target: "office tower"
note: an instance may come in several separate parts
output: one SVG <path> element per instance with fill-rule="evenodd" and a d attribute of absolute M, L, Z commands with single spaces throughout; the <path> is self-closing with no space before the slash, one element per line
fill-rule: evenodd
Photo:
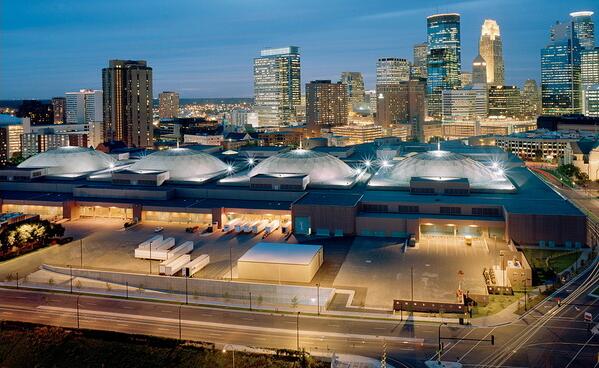
<path fill-rule="evenodd" d="M 460 74 L 460 84 L 462 88 L 471 86 L 473 82 L 473 76 L 472 72 L 462 71 Z"/>
<path fill-rule="evenodd" d="M 300 52 L 298 46 L 287 47 L 261 50 L 260 57 L 254 59 L 254 97 L 255 109 L 259 117 L 260 126 L 280 126 L 285 125 L 294 120 L 294 106 L 301 104 Z"/>
<path fill-rule="evenodd" d="M 586 116 L 596 117 L 599 118 L 599 84 L 592 84 L 584 86 L 582 93 L 582 113 Z"/>
<path fill-rule="evenodd" d="M 599 47 L 591 49 L 583 50 L 581 54 L 581 83 L 583 86 L 593 84 L 599 84 Z"/>
<path fill-rule="evenodd" d="M 570 13 L 571 18 L 573 27 L 573 32 L 575 36 L 578 40 L 581 48 L 584 49 L 593 49 L 595 46 L 594 23 L 592 19 L 593 11 L 580 11 L 576 12 Z"/>
<path fill-rule="evenodd" d="M 486 67 L 487 65 L 485 59 L 479 54 L 474 60 L 472 64 L 472 83 L 474 86 L 483 87 L 487 87 L 487 76 Z"/>
<path fill-rule="evenodd" d="M 413 50 L 413 71 L 412 76 L 415 77 L 427 78 L 427 42 L 418 44 L 414 45 Z"/>
<path fill-rule="evenodd" d="M 346 125 L 348 121 L 347 108 L 348 103 L 346 86 L 340 82 L 332 84 L 330 80 L 316 80 L 306 84 L 306 117 L 308 133 L 310 137 L 320 136 L 320 130 L 324 128 L 330 128 L 334 126 Z"/>
<path fill-rule="evenodd" d="M 52 99 L 52 104 L 53 112 L 54 116 L 53 121 L 54 124 L 62 124 L 66 122 L 66 98 L 62 97 L 55 97 L 53 98 Z"/>
<path fill-rule="evenodd" d="M 490 85 L 505 85 L 504 70 L 504 64 L 502 48 L 502 43 L 499 26 L 495 20 L 486 19 L 482 26 L 479 48 L 479 53 L 486 62 L 487 82 Z"/>
<path fill-rule="evenodd" d="M 371 113 L 374 114 L 377 112 L 377 95 L 376 90 L 368 90 L 366 91 L 365 92 L 365 103 L 368 103 Z"/>
<path fill-rule="evenodd" d="M 82 89 L 78 92 L 68 92 L 65 94 L 66 98 L 66 120 L 67 124 L 88 124 L 93 121 L 103 121 L 103 92 L 99 90 Z"/>
<path fill-rule="evenodd" d="M 23 132 L 23 120 L 28 118 L 19 118 L 8 115 L 0 114 L 0 165 L 6 165 L 8 161 L 16 155 L 21 154 L 22 151 L 21 136 Z"/>
<path fill-rule="evenodd" d="M 179 94 L 176 92 L 164 91 L 159 94 L 159 119 L 168 119 L 177 118 L 179 113 Z"/>
<path fill-rule="evenodd" d="M 427 40 L 428 44 L 427 65 L 427 100 L 428 115 L 432 117 L 441 117 L 441 91 L 448 89 L 454 89 L 460 87 L 461 55 L 460 32 L 460 15 L 455 13 L 449 14 L 438 14 L 427 17 Z"/>
<path fill-rule="evenodd" d="M 21 118 L 30 118 L 32 125 L 46 125 L 53 124 L 54 120 L 54 117 L 52 104 L 45 104 L 38 100 L 23 100 L 20 106 L 19 106 L 15 115 Z"/>
<path fill-rule="evenodd" d="M 400 82 L 408 81 L 410 78 L 410 67 L 408 62 L 406 59 L 394 58 L 382 58 L 377 60 L 376 77 L 376 84 L 396 84 Z"/>
<path fill-rule="evenodd" d="M 360 72 L 342 72 L 341 77 L 341 83 L 345 84 L 347 89 L 348 103 L 348 111 L 350 112 L 356 107 L 364 101 L 365 94 L 363 77 Z"/>
<path fill-rule="evenodd" d="M 488 109 L 487 104 L 487 89 L 476 89 L 466 88 L 468 89 L 450 90 L 446 90 L 442 91 L 442 119 L 443 123 L 473 122 L 486 118 Z"/>
<path fill-rule="evenodd" d="M 488 116 L 516 118 L 520 117 L 522 113 L 521 108 L 521 97 L 520 92 L 517 86 L 490 86 L 488 93 Z"/>
<path fill-rule="evenodd" d="M 426 117 L 426 78 L 416 78 L 407 82 L 408 86 L 408 111 L 407 122 L 413 125 L 412 131 L 414 135 L 418 140 L 423 141 L 423 127 Z"/>
<path fill-rule="evenodd" d="M 531 79 L 525 81 L 522 92 L 522 116 L 527 117 L 535 118 L 541 114 L 541 93 L 536 81 Z"/>
<path fill-rule="evenodd" d="M 578 40 L 572 31 L 572 22 L 566 23 L 558 23 L 551 27 L 549 44 L 541 50 L 541 82 L 542 104 L 542 113 L 546 115 L 561 115 L 581 112 L 580 103 L 581 92 L 580 87 L 580 45 Z"/>
<path fill-rule="evenodd" d="M 104 140 L 109 141 L 122 141 L 129 146 L 144 147 L 153 147 L 153 109 L 152 68 L 147 66 L 146 61 L 120 60 L 110 60 L 109 67 L 103 69 L 102 74 L 104 98 Z"/>

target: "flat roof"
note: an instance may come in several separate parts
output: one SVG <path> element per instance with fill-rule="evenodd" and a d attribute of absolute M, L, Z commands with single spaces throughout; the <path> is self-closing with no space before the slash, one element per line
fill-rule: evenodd
<path fill-rule="evenodd" d="M 322 249 L 321 245 L 298 244 L 280 243 L 271 243 L 259 242 L 244 254 L 238 261 L 241 262 L 266 263 L 283 264 L 308 265 L 312 260 Z"/>

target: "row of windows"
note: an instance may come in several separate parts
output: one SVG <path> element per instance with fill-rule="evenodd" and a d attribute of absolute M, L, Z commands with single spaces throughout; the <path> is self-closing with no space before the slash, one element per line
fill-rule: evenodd
<path fill-rule="evenodd" d="M 471 215 L 475 216 L 496 217 L 502 217 L 502 212 L 500 208 L 472 208 Z M 391 212 L 388 205 L 382 204 L 362 204 L 361 208 L 363 212 L 374 213 L 386 213 Z M 418 205 L 399 205 L 396 213 L 410 214 L 421 213 Z M 441 206 L 439 212 L 440 214 L 449 215 L 462 215 L 462 207 L 446 206 Z"/>

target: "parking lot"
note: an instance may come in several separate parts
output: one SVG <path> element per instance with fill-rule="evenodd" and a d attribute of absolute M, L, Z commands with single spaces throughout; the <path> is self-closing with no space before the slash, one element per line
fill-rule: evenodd
<path fill-rule="evenodd" d="M 483 293 L 485 288 L 482 269 L 491 265 L 493 261 L 486 243 L 475 239 L 470 247 L 451 237 L 424 237 L 417 247 L 402 251 L 403 239 L 356 237 L 300 239 L 300 242 L 324 245 L 324 262 L 311 283 L 339 289 L 349 289 L 355 291 L 354 304 L 367 307 L 390 308 L 393 299 L 411 299 L 413 290 L 414 300 L 453 302 L 458 285 L 462 283 L 462 290 L 474 293 Z M 213 233 L 188 233 L 184 230 L 188 225 L 146 221 L 126 230 L 122 229 L 122 220 L 100 219 L 80 219 L 65 223 L 66 235 L 75 238 L 70 244 L 51 246 L 0 264 L 0 279 L 17 272 L 22 276 L 37 271 L 42 263 L 63 266 L 71 265 L 78 267 L 126 272 L 149 273 L 151 263 L 152 273 L 157 274 L 160 261 L 152 261 L 134 258 L 133 253 L 139 243 L 155 235 L 154 229 L 159 226 L 165 229 L 160 233 L 165 237 L 175 237 L 177 245 L 189 240 L 194 242 L 192 259 L 202 254 L 210 255 L 210 264 L 193 276 L 203 278 L 228 279 L 231 275 L 231 259 L 233 266 L 233 278 L 237 279 L 236 260 L 259 241 L 284 242 L 284 236 L 279 229 L 263 241 L 261 234 L 224 233 L 220 231 Z M 293 235 L 287 242 L 299 242 Z"/>
<path fill-rule="evenodd" d="M 417 248 L 410 248 L 404 253 L 402 249 L 403 240 L 356 237 L 353 241 L 348 254 L 334 282 L 335 287 L 341 289 L 352 289 L 356 291 L 355 305 L 363 305 L 369 307 L 387 308 L 391 307 L 393 299 L 411 299 L 418 300 L 445 302 L 455 302 L 458 285 L 462 284 L 462 289 L 471 293 L 484 293 L 485 287 L 482 269 L 491 265 L 492 259 L 485 247 L 477 241 L 471 246 L 467 246 L 460 242 L 454 243 L 444 238 L 432 238 L 420 243 Z M 461 270 L 464 276 L 458 275 Z"/>

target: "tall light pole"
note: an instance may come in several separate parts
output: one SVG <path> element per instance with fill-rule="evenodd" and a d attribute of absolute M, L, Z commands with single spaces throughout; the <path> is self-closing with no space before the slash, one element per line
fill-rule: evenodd
<path fill-rule="evenodd" d="M 297 348 L 298 352 L 300 350 L 299 333 L 299 321 L 300 313 L 298 310 L 296 320 L 296 332 Z"/>
<path fill-rule="evenodd" d="M 414 288 L 413 271 L 413 266 L 411 266 L 411 300 L 413 303 L 414 299 Z"/>
<path fill-rule="evenodd" d="M 76 299 L 76 313 L 77 325 L 77 329 L 80 329 L 80 317 L 79 306 L 79 302 L 80 294 L 79 294 Z"/>
<path fill-rule="evenodd" d="M 80 239 L 80 268 L 83 268 L 83 250 L 82 239 Z"/>
<path fill-rule="evenodd" d="M 233 276 L 232 271 L 232 244 L 230 244 L 230 250 L 229 248 L 230 252 L 229 251 L 230 259 L 230 281 L 232 281 L 232 274 Z"/>
<path fill-rule="evenodd" d="M 439 351 L 438 356 L 438 360 L 440 363 L 442 352 L 442 346 L 440 332 L 441 332 L 441 328 L 443 325 L 447 325 L 447 323 L 445 322 L 443 322 L 439 324 L 438 329 L 438 349 Z"/>
<path fill-rule="evenodd" d="M 181 317 L 181 313 L 182 305 L 180 304 L 178 309 L 179 329 L 179 340 L 182 340 L 182 330 Z"/>
<path fill-rule="evenodd" d="M 320 313 L 320 305 L 319 292 L 319 288 L 320 284 L 318 283 L 316 284 L 317 290 L 317 314 L 319 317 Z"/>
<path fill-rule="evenodd" d="M 233 349 L 231 349 L 232 355 L 232 368 L 235 368 L 235 350 Z M 227 353 L 226 347 L 231 345 L 228 344 L 224 346 L 222 351 L 224 355 L 225 354 Z"/>
<path fill-rule="evenodd" d="M 73 280 L 72 267 L 73 266 L 69 265 L 70 275 L 70 291 L 71 295 L 73 291 Z"/>
<path fill-rule="evenodd" d="M 152 273 L 152 242 L 153 244 L 152 240 L 149 245 L 149 270 L 150 276 Z"/>

